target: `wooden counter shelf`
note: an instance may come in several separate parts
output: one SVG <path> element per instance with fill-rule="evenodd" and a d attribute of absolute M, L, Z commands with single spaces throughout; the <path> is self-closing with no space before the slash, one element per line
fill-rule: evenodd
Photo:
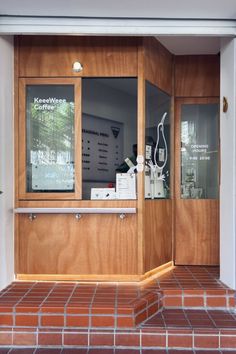
<path fill-rule="evenodd" d="M 105 208 L 18 208 L 14 209 L 14 213 L 19 214 L 72 214 L 135 214 L 136 212 L 136 208 L 107 208 L 103 207 Z"/>

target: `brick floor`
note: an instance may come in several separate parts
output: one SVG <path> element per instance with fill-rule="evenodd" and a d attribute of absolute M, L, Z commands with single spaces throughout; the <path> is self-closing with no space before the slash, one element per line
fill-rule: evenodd
<path fill-rule="evenodd" d="M 199 349 L 210 353 L 236 352 L 236 333 L 235 292 L 227 287 L 219 281 L 219 269 L 215 267 L 186 267 L 180 266 L 174 268 L 158 278 L 144 285 L 140 285 L 136 283 L 93 283 L 71 282 L 14 282 L 0 292 L 0 353 L 21 353 L 73 353 L 77 352 L 86 353 L 114 353 L 152 353 L 156 352 L 165 353 L 200 353 Z"/>

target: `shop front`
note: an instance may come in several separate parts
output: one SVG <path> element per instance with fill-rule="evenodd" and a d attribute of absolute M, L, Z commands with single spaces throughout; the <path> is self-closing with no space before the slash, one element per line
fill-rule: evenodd
<path fill-rule="evenodd" d="M 47 36 L 17 36 L 15 43 L 15 202 L 15 271 L 17 279 L 36 280 L 82 280 L 139 281 L 175 265 L 219 265 L 219 123 L 220 61 L 218 55 L 174 56 L 153 37 L 79 37 Z"/>

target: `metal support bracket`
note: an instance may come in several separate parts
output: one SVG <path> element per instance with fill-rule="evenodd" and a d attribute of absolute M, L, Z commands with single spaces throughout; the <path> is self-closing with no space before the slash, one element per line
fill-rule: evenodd
<path fill-rule="evenodd" d="M 35 220 L 36 219 L 36 215 L 32 213 L 30 213 L 28 219 L 29 217 L 29 219 L 31 222 Z"/>

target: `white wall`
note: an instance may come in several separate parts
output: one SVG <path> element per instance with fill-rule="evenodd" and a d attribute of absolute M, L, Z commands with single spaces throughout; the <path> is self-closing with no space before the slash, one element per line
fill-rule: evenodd
<path fill-rule="evenodd" d="M 220 279 L 229 286 L 235 289 L 236 287 L 236 258 L 235 260 L 236 246 L 235 242 L 236 234 L 236 149 L 236 39 L 223 39 L 221 45 L 221 110 L 220 125 L 221 147 L 221 175 L 220 198 Z M 228 113 L 222 113 L 222 102 L 223 96 L 227 97 L 229 105 Z"/>
<path fill-rule="evenodd" d="M 14 277 L 14 261 L 13 222 L 13 195 L 14 189 L 13 166 L 13 132 L 13 84 L 14 62 L 14 55 L 13 38 L 10 36 L 2 36 L 0 39 L 0 116 L 0 190 L 4 191 L 0 196 L 0 289 L 1 289 L 10 283 Z"/>

